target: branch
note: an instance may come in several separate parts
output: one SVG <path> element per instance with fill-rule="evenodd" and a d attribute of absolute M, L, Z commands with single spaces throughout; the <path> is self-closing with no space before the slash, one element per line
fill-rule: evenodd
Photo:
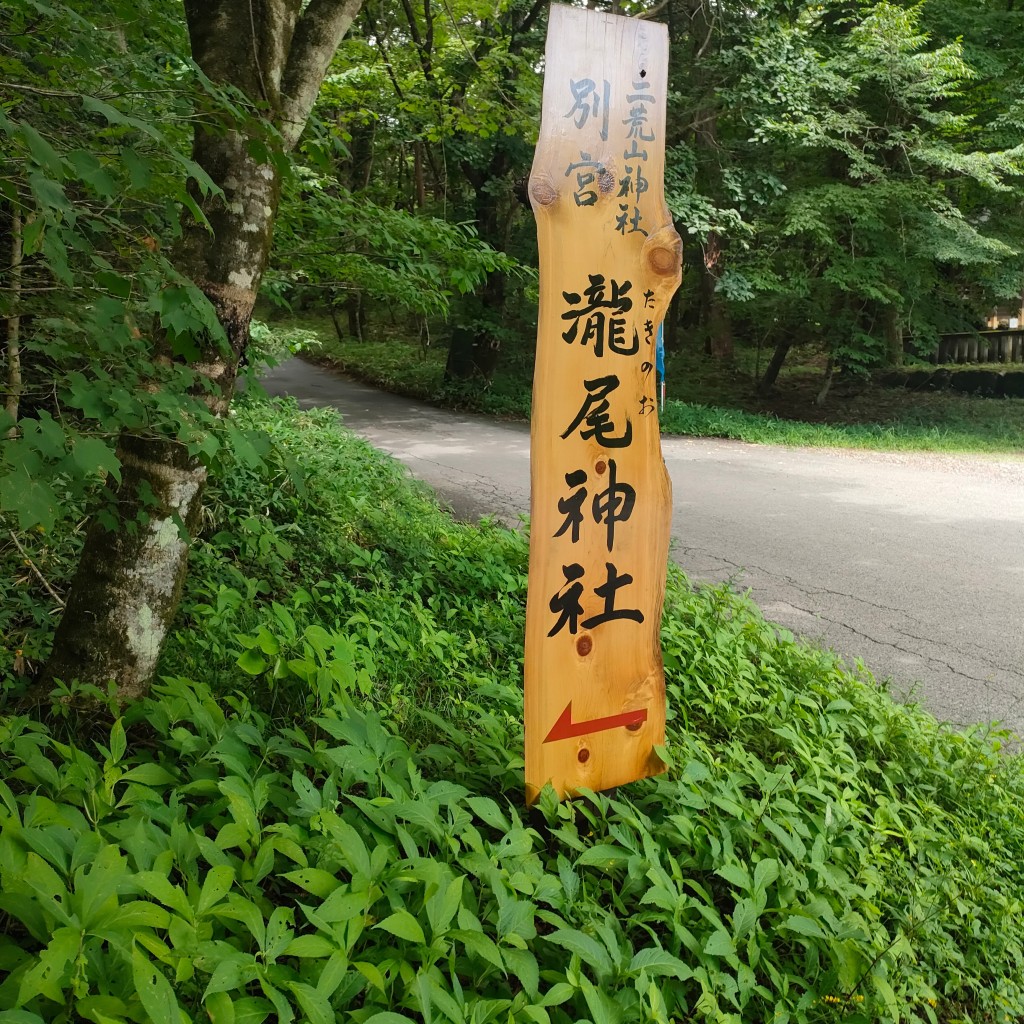
<path fill-rule="evenodd" d="M 13 542 L 21 554 L 26 565 L 31 568 L 46 590 L 62 609 L 65 607 L 65 603 L 53 589 L 29 556 L 18 540 L 16 534 L 11 530 L 9 534 Z"/>
<path fill-rule="evenodd" d="M 636 17 L 640 19 L 648 20 L 653 18 L 669 5 L 672 0 L 661 0 L 656 6 L 640 13 Z"/>
<path fill-rule="evenodd" d="M 428 49 L 428 45 L 421 36 L 415 14 L 409 0 L 400 0 L 409 26 L 411 36 L 416 48 L 419 61 L 425 77 L 428 81 L 432 81 L 432 55 Z M 429 12 L 429 0 L 424 0 L 424 9 L 425 17 Z M 432 24 L 428 23 L 428 30 L 432 44 Z"/>
<path fill-rule="evenodd" d="M 294 148 L 304 128 L 330 64 L 339 45 L 357 15 L 363 0 L 312 0 L 301 17 L 294 35 L 281 85 L 281 132 L 286 150 Z"/>
<path fill-rule="evenodd" d="M 363 13 L 367 26 L 377 43 L 385 66 L 395 91 L 396 95 L 400 102 L 404 102 L 405 98 L 399 84 L 390 60 L 384 39 L 378 30 L 368 8 L 364 8 Z"/>
<path fill-rule="evenodd" d="M 11 89 L 38 95 L 52 97 L 75 99 L 81 97 L 80 93 L 38 88 L 20 83 L 0 82 L 0 87 L 7 89 Z"/>
<path fill-rule="evenodd" d="M 424 45 L 425 58 L 432 74 L 432 54 L 434 42 L 434 20 L 433 13 L 430 6 L 430 0 L 423 0 L 424 19 L 426 36 L 425 34 Z"/>
<path fill-rule="evenodd" d="M 547 6 L 546 0 L 535 0 L 534 4 L 518 27 L 513 26 L 513 40 L 515 35 L 521 35 L 527 33 L 541 13 Z M 510 42 L 510 50 L 513 46 Z"/>

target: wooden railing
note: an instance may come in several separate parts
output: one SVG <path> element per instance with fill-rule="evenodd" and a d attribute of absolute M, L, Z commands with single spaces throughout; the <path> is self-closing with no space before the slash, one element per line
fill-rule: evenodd
<path fill-rule="evenodd" d="M 1015 328 L 943 335 L 930 361 L 937 364 L 954 363 L 1024 363 L 1024 329 Z"/>

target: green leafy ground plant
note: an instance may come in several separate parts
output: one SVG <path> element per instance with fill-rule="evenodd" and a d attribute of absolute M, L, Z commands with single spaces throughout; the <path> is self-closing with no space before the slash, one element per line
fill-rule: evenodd
<path fill-rule="evenodd" d="M 390 462 L 340 429 L 331 414 L 253 404 L 238 411 L 235 434 L 259 428 L 270 441 L 262 461 L 236 460 L 214 496 L 177 631 L 152 696 L 100 723 L 61 703 L 65 719 L 21 713 L 0 720 L 0 1015 L 14 1024 L 67 1021 L 361 1024 L 715 1022 L 1009 1022 L 1024 1014 L 1024 798 L 1018 760 L 1002 753 L 999 733 L 949 731 L 922 711 L 895 704 L 873 681 L 766 624 L 751 603 L 723 589 L 693 591 L 679 572 L 670 575 L 663 630 L 671 718 L 664 776 L 560 805 L 547 790 L 533 813 L 522 808 L 521 670 L 526 540 L 516 531 L 455 525 Z M 40 634 L 38 622 L 6 625 Z"/>

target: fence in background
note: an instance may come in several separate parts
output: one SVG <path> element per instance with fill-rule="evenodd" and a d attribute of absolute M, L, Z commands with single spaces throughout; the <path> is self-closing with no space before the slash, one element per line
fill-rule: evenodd
<path fill-rule="evenodd" d="M 943 335 L 935 352 L 930 360 L 936 364 L 956 363 L 1024 363 L 1024 329 L 1007 329 Z"/>

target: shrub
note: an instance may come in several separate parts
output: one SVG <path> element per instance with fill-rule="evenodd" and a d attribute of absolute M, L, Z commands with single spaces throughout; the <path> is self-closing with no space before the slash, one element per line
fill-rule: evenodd
<path fill-rule="evenodd" d="M 1007 1021 L 1024 1013 L 1021 895 L 1024 791 L 1017 760 L 1001 753 L 999 735 L 956 733 L 764 622 L 751 603 L 723 589 L 693 591 L 678 571 L 670 574 L 663 633 L 670 711 L 667 773 L 655 779 L 559 804 L 548 789 L 530 814 L 522 808 L 521 672 L 525 539 L 516 532 L 454 525 L 387 460 L 341 431 L 330 415 L 254 405 L 239 414 L 242 429 L 262 427 L 272 443 L 261 467 L 237 462 L 218 490 L 179 629 L 154 694 L 90 737 L 79 720 L 47 725 L 25 716 L 0 718 L 0 1013 L 15 1024 L 67 1021 L 368 1022 L 600 1024 L 704 1018 L 718 1022 Z"/>

